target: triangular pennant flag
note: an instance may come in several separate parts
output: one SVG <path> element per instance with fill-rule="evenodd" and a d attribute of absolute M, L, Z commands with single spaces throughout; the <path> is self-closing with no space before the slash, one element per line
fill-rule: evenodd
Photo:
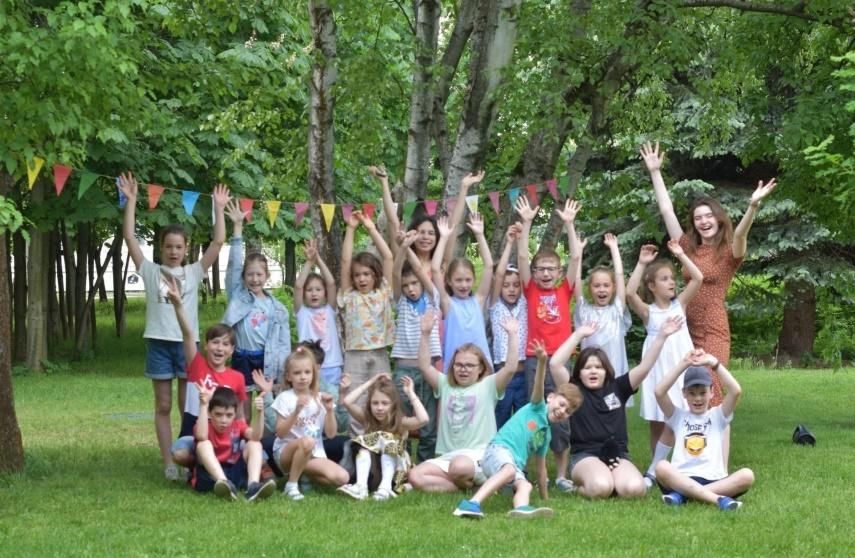
<path fill-rule="evenodd" d="M 323 215 L 327 232 L 331 230 L 332 221 L 335 211 L 335 204 L 320 204 L 322 213 Z"/>
<path fill-rule="evenodd" d="M 305 214 L 309 207 L 309 204 L 304 202 L 294 202 L 295 210 L 295 224 L 298 225 L 300 224 Z"/>
<path fill-rule="evenodd" d="M 201 192 L 182 190 L 182 198 L 184 209 L 188 216 L 192 216 L 193 210 Z"/>
<path fill-rule="evenodd" d="M 342 205 L 342 215 L 345 221 L 346 222 L 347 222 L 352 214 L 353 210 L 353 205 L 351 204 L 346 204 Z"/>
<path fill-rule="evenodd" d="M 550 179 L 546 181 L 547 187 L 554 200 L 558 201 L 557 183 L 555 179 Z"/>
<path fill-rule="evenodd" d="M 54 174 L 56 194 L 60 196 L 66 182 L 71 172 L 71 167 L 55 164 L 53 168 Z"/>
<path fill-rule="evenodd" d="M 270 200 L 265 202 L 267 209 L 267 215 L 270 226 L 272 228 L 274 227 L 277 215 L 281 205 L 281 201 Z"/>
<path fill-rule="evenodd" d="M 85 193 L 92 185 L 98 177 L 98 175 L 89 171 L 83 171 L 80 181 L 79 186 L 78 195 L 78 199 L 82 199 L 82 198 Z"/>
<path fill-rule="evenodd" d="M 239 203 L 241 210 L 244 214 L 245 218 L 247 222 L 251 222 L 254 202 L 254 200 L 246 198 L 240 198 Z"/>
<path fill-rule="evenodd" d="M 116 176 L 115 181 L 118 196 L 118 200 L 119 208 L 124 209 L 127 203 L 128 199 L 125 195 L 120 188 L 120 178 Z"/>
<path fill-rule="evenodd" d="M 509 191 L 509 196 L 512 208 L 513 207 L 515 207 L 517 199 L 519 198 L 520 194 L 520 188 L 514 188 Z"/>
<path fill-rule="evenodd" d="M 438 200 L 424 200 L 424 206 L 428 215 L 432 217 L 436 214 L 438 204 Z"/>
<path fill-rule="evenodd" d="M 458 199 L 455 197 L 453 198 L 447 198 L 445 201 L 445 205 L 447 213 L 450 215 L 453 213 L 457 203 Z"/>
<path fill-rule="evenodd" d="M 559 179 L 559 185 L 560 189 L 564 194 L 565 196 L 569 196 L 569 192 L 570 176 L 564 176 Z"/>
<path fill-rule="evenodd" d="M 32 190 L 34 183 L 40 172 L 42 168 L 44 163 L 44 159 L 40 157 L 33 157 L 34 166 L 31 167 L 28 160 L 27 165 L 27 170 L 29 189 Z"/>
<path fill-rule="evenodd" d="M 471 195 L 465 197 L 465 201 L 470 213 L 478 213 L 478 194 Z"/>
<path fill-rule="evenodd" d="M 157 205 L 160 198 L 164 190 L 164 187 L 154 184 L 147 184 L 148 198 L 148 204 L 149 210 L 153 210 Z"/>
<path fill-rule="evenodd" d="M 537 184 L 529 184 L 526 188 L 528 193 L 529 201 L 532 207 L 538 206 L 539 201 L 538 203 Z"/>
<path fill-rule="evenodd" d="M 373 216 L 376 208 L 376 204 L 370 203 L 363 203 L 362 206 L 362 211 L 365 216 L 369 219 L 373 219 Z"/>
<path fill-rule="evenodd" d="M 492 191 L 487 193 L 495 212 L 498 215 L 500 212 L 499 191 Z"/>
<path fill-rule="evenodd" d="M 408 222 L 410 221 L 415 210 L 416 206 L 418 202 L 412 201 L 413 202 L 408 202 L 404 204 L 403 217 L 404 222 Z"/>

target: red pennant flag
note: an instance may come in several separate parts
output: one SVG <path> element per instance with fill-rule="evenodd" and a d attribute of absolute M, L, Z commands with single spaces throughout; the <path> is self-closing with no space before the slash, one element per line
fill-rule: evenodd
<path fill-rule="evenodd" d="M 296 215 L 295 213 L 295 224 L 298 225 L 300 224 L 305 214 L 309 207 L 309 204 L 305 202 L 298 202 L 294 203 Z"/>
<path fill-rule="evenodd" d="M 453 212 L 458 200 L 455 196 L 454 198 L 447 198 L 445 201 L 446 210 L 449 215 L 450 216 Z"/>
<path fill-rule="evenodd" d="M 526 186 L 530 203 L 532 207 L 538 206 L 537 184 L 530 184 Z"/>
<path fill-rule="evenodd" d="M 56 195 L 60 196 L 66 182 L 69 176 L 72 169 L 67 166 L 55 164 L 53 168 L 54 172 Z"/>
<path fill-rule="evenodd" d="M 555 201 L 558 201 L 557 183 L 555 179 L 550 179 L 545 182 L 549 191 Z"/>
<path fill-rule="evenodd" d="M 362 206 L 362 211 L 365 216 L 369 219 L 373 219 L 373 217 L 376 207 L 376 205 L 372 203 L 363 203 Z"/>
<path fill-rule="evenodd" d="M 342 214 L 345 221 L 347 223 L 349 219 L 352 214 L 353 210 L 353 205 L 351 204 L 345 204 L 343 205 L 342 206 Z"/>
<path fill-rule="evenodd" d="M 499 192 L 495 191 L 491 191 L 493 192 L 488 192 L 488 195 L 495 212 L 497 215 L 500 213 Z"/>
<path fill-rule="evenodd" d="M 428 215 L 432 217 L 436 214 L 438 204 L 438 200 L 424 200 L 424 206 Z"/>
<path fill-rule="evenodd" d="M 149 210 L 153 210 L 158 204 L 160 198 L 164 190 L 164 187 L 154 184 L 147 184 L 148 196 L 148 202 Z"/>
<path fill-rule="evenodd" d="M 239 198 L 239 204 L 241 209 L 245 216 L 247 222 L 251 222 L 254 202 L 254 200 L 246 198 Z"/>

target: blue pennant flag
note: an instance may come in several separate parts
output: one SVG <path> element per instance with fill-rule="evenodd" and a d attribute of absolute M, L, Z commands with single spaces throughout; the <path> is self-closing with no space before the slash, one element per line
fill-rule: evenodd
<path fill-rule="evenodd" d="M 188 216 L 192 216 L 193 210 L 197 201 L 199 197 L 200 193 L 195 191 L 186 191 L 182 190 L 182 199 L 184 208 Z"/>

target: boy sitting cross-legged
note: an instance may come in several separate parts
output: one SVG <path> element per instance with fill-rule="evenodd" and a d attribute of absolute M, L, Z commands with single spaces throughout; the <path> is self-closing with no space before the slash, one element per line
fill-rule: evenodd
<path fill-rule="evenodd" d="M 538 485 L 541 498 L 547 499 L 547 475 L 545 459 L 551 437 L 550 424 L 566 419 L 576 411 L 582 402 L 582 395 L 577 387 L 569 383 L 560 385 L 544 399 L 544 388 L 546 365 L 548 357 L 544 344 L 538 340 L 532 343 L 537 360 L 535 379 L 530 402 L 514 414 L 498 432 L 486 449 L 481 463 L 484 473 L 488 478 L 471 500 L 463 500 L 453 512 L 457 516 L 477 518 L 483 517 L 480 505 L 487 498 L 505 485 L 512 485 L 514 492 L 513 502 L 514 508 L 507 514 L 511 517 L 521 518 L 536 517 L 551 517 L 554 511 L 548 507 L 534 508 L 528 504 L 532 485 L 525 477 L 523 470 L 532 454 L 537 454 Z"/>
<path fill-rule="evenodd" d="M 276 483 L 272 478 L 263 483 L 259 482 L 262 463 L 262 449 L 260 441 L 263 431 L 264 393 L 257 396 L 254 402 L 256 427 L 249 427 L 244 419 L 236 418 L 239 401 L 235 393 L 230 388 L 220 387 L 213 391 L 198 383 L 200 409 L 198 419 L 194 428 L 197 464 L 191 481 L 195 490 L 201 492 L 213 491 L 216 496 L 237 500 L 237 489 L 247 486 L 246 497 L 248 501 L 266 498 L 276 490 Z M 243 440 L 247 441 L 242 450 Z"/>
<path fill-rule="evenodd" d="M 663 502 L 670 505 L 681 505 L 688 498 L 716 505 L 722 510 L 736 510 L 743 504 L 734 499 L 748 490 L 755 483 L 752 469 L 744 468 L 728 475 L 722 454 L 722 435 L 733 418 L 733 412 L 741 394 L 741 387 L 729 371 L 712 355 L 700 350 L 694 350 L 687 354 L 655 388 L 656 399 L 676 437 L 673 456 L 670 462 L 663 460 L 656 465 L 656 478 L 663 492 Z M 675 408 L 668 395 L 668 390 L 685 370 L 682 393 L 688 404 L 687 410 Z M 712 397 L 712 378 L 708 368 L 717 371 L 727 392 L 720 406 L 708 408 Z"/>

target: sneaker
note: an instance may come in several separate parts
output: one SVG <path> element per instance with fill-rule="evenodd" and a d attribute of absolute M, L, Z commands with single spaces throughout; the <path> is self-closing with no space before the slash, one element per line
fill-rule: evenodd
<path fill-rule="evenodd" d="M 737 510 L 742 506 L 742 502 L 736 500 L 732 498 L 725 496 L 719 498 L 717 503 L 720 510 L 724 511 Z"/>
<path fill-rule="evenodd" d="M 556 487 L 562 492 L 567 493 L 575 493 L 577 489 L 575 485 L 571 480 L 561 477 L 559 477 L 555 482 Z"/>
<path fill-rule="evenodd" d="M 251 483 L 247 489 L 246 494 L 246 499 L 250 502 L 267 498 L 275 492 L 276 488 L 276 482 L 272 479 L 266 480 L 268 481 Z"/>
<path fill-rule="evenodd" d="M 213 490 L 214 494 L 218 497 L 235 501 L 237 500 L 237 492 L 234 485 L 231 481 L 224 479 L 216 481 Z"/>
<path fill-rule="evenodd" d="M 403 492 L 409 492 L 413 490 L 413 487 L 411 483 L 407 482 L 401 486 L 402 493 Z"/>
<path fill-rule="evenodd" d="M 652 473 L 646 472 L 643 478 L 643 481 L 648 492 L 653 486 L 657 484 L 657 479 Z"/>
<path fill-rule="evenodd" d="M 479 503 L 469 500 L 464 499 L 459 504 L 452 514 L 459 517 L 465 517 L 477 519 L 483 518 L 484 516 Z"/>
<path fill-rule="evenodd" d="M 286 483 L 283 493 L 290 499 L 294 501 L 299 501 L 304 499 L 304 495 L 300 491 L 298 486 L 296 485 L 289 486 L 290 483 Z"/>
<path fill-rule="evenodd" d="M 679 492 L 674 491 L 665 494 L 662 496 L 662 500 L 665 504 L 673 506 L 677 506 L 681 505 L 685 503 L 685 497 Z"/>
<path fill-rule="evenodd" d="M 384 488 L 379 488 L 372 496 L 373 500 L 379 501 L 383 501 L 395 498 L 397 495 L 394 491 Z"/>
<path fill-rule="evenodd" d="M 165 478 L 169 481 L 183 481 L 186 477 L 182 476 L 180 470 L 178 466 L 174 464 L 171 464 L 164 468 L 164 474 Z"/>
<path fill-rule="evenodd" d="M 512 518 L 524 519 L 540 517 L 548 518 L 554 515 L 553 509 L 546 507 L 536 508 L 529 505 L 522 505 L 524 506 L 519 506 L 509 511 L 507 515 Z"/>
<path fill-rule="evenodd" d="M 355 499 L 360 500 L 364 500 L 368 498 L 368 491 L 367 486 L 364 486 L 356 484 L 349 484 L 339 487 L 337 490 Z"/>

